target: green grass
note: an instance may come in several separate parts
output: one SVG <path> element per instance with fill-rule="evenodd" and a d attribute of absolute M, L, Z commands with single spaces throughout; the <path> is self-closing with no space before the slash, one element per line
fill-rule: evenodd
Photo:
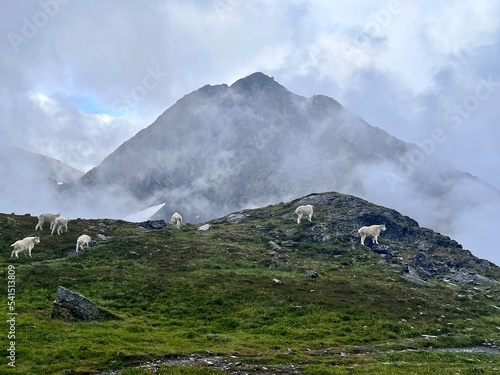
<path fill-rule="evenodd" d="M 16 265 L 16 310 L 18 317 L 16 328 L 16 374 L 85 374 L 124 369 L 123 374 L 144 374 L 146 370 L 136 367 L 147 360 L 209 352 L 227 356 L 238 351 L 242 361 L 270 366 L 278 364 L 297 364 L 305 374 L 431 374 L 489 374 L 500 368 L 499 355 L 437 352 L 427 348 L 466 347 L 480 345 L 487 341 L 500 345 L 500 313 L 491 306 L 499 303 L 499 287 L 454 287 L 439 281 L 431 288 L 410 284 L 399 277 L 400 271 L 389 265 L 377 265 L 379 257 L 358 246 L 353 247 L 341 241 L 328 243 L 302 243 L 296 248 L 282 248 L 280 258 L 273 255 L 262 230 L 253 228 L 256 222 L 274 232 L 283 231 L 289 224 L 277 219 L 255 220 L 237 224 L 215 224 L 208 232 L 198 232 L 194 226 L 187 225 L 181 231 L 163 230 L 145 231 L 130 223 L 111 223 L 105 226 L 94 220 L 78 220 L 70 223 L 70 232 L 62 236 L 50 236 L 46 231 L 33 251 L 33 259 L 10 259 L 10 244 L 32 232 L 37 219 L 27 216 L 0 215 L 0 250 L 1 258 L 0 271 L 6 281 L 8 264 Z M 92 322 L 74 322 L 52 317 L 55 294 L 59 284 L 81 293 L 118 317 Z M 99 232 L 110 238 L 75 256 L 68 256 L 79 234 L 87 232 L 95 239 Z M 217 369 L 163 365 L 159 374 L 220 374 Z M 311 280 L 302 274 L 305 269 L 315 269 L 321 276 Z M 2 334 L 1 347 L 7 347 L 6 335 Z M 268 267 L 274 261 L 276 268 Z"/>

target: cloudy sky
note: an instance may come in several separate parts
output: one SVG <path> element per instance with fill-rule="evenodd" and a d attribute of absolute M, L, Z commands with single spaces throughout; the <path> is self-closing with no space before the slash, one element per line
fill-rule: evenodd
<path fill-rule="evenodd" d="M 161 113 L 183 96 L 207 84 L 231 83 L 258 70 L 270 75 L 294 93 L 308 97 L 317 94 L 329 95 L 373 125 L 382 128 L 405 141 L 420 144 L 428 154 L 438 155 L 460 170 L 470 172 L 500 189 L 500 22 L 500 2 L 493 0 L 463 1 L 459 0 L 317 1 L 283 0 L 141 0 L 24 0 L 0 2 L 0 121 L 1 143 L 48 155 L 84 171 L 89 170 L 136 132 L 152 123 Z"/>

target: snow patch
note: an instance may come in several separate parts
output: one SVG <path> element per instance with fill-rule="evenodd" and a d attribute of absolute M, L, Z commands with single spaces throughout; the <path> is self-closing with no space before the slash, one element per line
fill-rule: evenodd
<path fill-rule="evenodd" d="M 167 203 L 161 203 L 163 204 L 156 205 L 136 213 L 130 214 L 124 217 L 123 220 L 130 222 L 142 222 L 150 220 L 150 218 L 160 210 Z"/>

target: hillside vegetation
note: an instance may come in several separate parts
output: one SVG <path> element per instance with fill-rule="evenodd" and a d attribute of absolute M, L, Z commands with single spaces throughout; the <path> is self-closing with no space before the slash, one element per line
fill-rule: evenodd
<path fill-rule="evenodd" d="M 348 195 L 324 193 L 253 210 L 240 211 L 210 222 L 210 229 L 200 232 L 195 225 L 185 224 L 179 231 L 171 228 L 153 229 L 148 225 L 107 219 L 70 221 L 68 234 L 51 236 L 46 226 L 31 259 L 22 254 L 18 259 L 10 259 L 11 245 L 16 240 L 35 235 L 36 216 L 0 214 L 0 246 L 2 279 L 7 280 L 8 265 L 14 265 L 16 278 L 16 367 L 15 374 L 331 374 L 492 374 L 500 371 L 500 269 L 490 262 L 478 259 L 451 239 L 420 227 L 415 221 L 396 212 Z M 52 305 L 59 285 L 86 296 L 110 314 L 94 321 L 74 321 Z M 359 226 L 384 223 L 388 228 L 379 238 L 380 245 L 361 246 L 356 231 Z M 297 224 L 293 209 L 302 204 L 314 204 L 315 210 L 312 222 Z M 85 232 L 95 240 L 91 248 L 74 254 L 76 238 Z M 1 347 L 8 348 L 7 331 L 5 327 Z M 282 248 L 270 247 L 269 240 Z M 2 371 L 9 368 L 2 362 Z"/>

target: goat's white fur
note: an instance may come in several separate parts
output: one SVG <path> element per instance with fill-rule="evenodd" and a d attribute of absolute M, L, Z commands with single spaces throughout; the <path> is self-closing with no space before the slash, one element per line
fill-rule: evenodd
<path fill-rule="evenodd" d="M 313 206 L 311 205 L 306 205 L 302 206 L 298 206 L 294 213 L 298 215 L 297 222 L 299 225 L 301 221 L 301 219 L 303 216 L 307 216 L 309 221 L 311 222 L 312 217 L 313 213 Z"/>
<path fill-rule="evenodd" d="M 53 225 L 51 234 L 53 235 L 56 230 L 59 236 L 60 234 L 68 231 L 68 225 L 69 219 L 64 217 L 59 216 L 59 217 L 56 218 L 55 221 L 54 225 Z"/>
<path fill-rule="evenodd" d="M 14 254 L 18 259 L 18 254 L 22 252 L 28 253 L 28 254 L 31 258 L 31 251 L 35 245 L 39 243 L 41 238 L 37 237 L 27 237 L 23 239 L 16 241 L 14 244 L 10 245 L 13 249 L 12 254 L 11 252 L 11 257 L 14 257 Z"/>
<path fill-rule="evenodd" d="M 50 213 L 44 213 L 39 215 L 38 218 L 38 222 L 35 228 L 36 231 L 38 229 L 43 230 L 43 225 L 46 221 L 50 223 L 50 228 L 52 231 L 56 218 L 60 216 L 60 213 L 52 213 L 48 212 Z"/>
<path fill-rule="evenodd" d="M 91 237 L 85 234 L 83 234 L 77 239 L 76 248 L 76 252 L 78 252 L 80 247 L 81 250 L 84 250 L 84 245 L 88 248 L 91 241 Z"/>
<path fill-rule="evenodd" d="M 381 225 L 377 225 L 365 226 L 361 227 L 358 231 L 358 233 L 361 237 L 361 244 L 364 245 L 364 241 L 367 237 L 371 237 L 373 242 L 378 245 L 378 236 L 379 236 L 381 232 L 386 230 L 386 228 L 384 224 Z"/>
<path fill-rule="evenodd" d="M 172 216 L 171 218 L 171 222 L 176 229 L 178 229 L 181 227 L 182 221 L 182 217 L 179 213 L 175 212 Z"/>

